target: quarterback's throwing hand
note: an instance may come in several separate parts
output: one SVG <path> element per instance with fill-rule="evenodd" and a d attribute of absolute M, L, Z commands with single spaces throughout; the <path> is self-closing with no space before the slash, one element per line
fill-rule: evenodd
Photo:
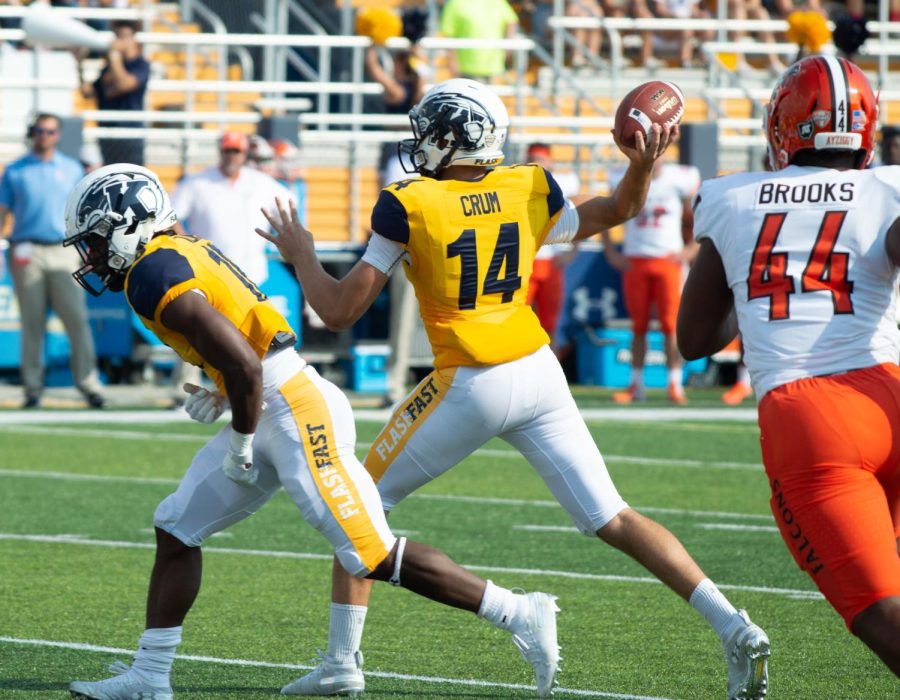
<path fill-rule="evenodd" d="M 262 207 L 261 211 L 275 232 L 274 234 L 256 227 L 256 233 L 276 246 L 283 259 L 290 264 L 306 255 L 315 255 L 314 242 L 312 235 L 301 223 L 296 205 L 292 199 L 289 203 L 289 208 L 285 209 L 284 204 L 279 198 L 275 198 L 275 214 L 271 213 Z"/>
<path fill-rule="evenodd" d="M 613 137 L 617 146 L 629 159 L 633 164 L 651 167 L 654 163 L 667 149 L 669 145 L 677 140 L 681 130 L 677 124 L 673 126 L 661 126 L 653 123 L 648 138 L 645 142 L 643 133 L 639 131 L 635 134 L 635 147 L 630 147 L 624 144 L 613 131 Z"/>

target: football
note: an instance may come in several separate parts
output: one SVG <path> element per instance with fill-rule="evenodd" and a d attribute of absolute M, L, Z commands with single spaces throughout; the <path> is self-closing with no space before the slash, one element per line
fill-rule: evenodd
<path fill-rule="evenodd" d="M 679 123 L 684 113 L 684 98 L 682 92 L 674 83 L 655 80 L 639 85 L 623 97 L 616 112 L 614 123 L 614 133 L 626 146 L 635 147 L 635 135 L 638 130 L 642 131 L 646 140 L 653 123 L 672 126 Z"/>

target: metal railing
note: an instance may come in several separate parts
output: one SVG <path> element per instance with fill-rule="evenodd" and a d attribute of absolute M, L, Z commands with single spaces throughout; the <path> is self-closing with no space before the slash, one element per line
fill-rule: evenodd
<path fill-rule="evenodd" d="M 120 113 L 83 112 L 87 120 L 149 121 L 170 126 L 132 127 L 89 127 L 86 137 L 123 138 L 145 137 L 152 143 L 169 143 L 182 149 L 182 165 L 188 165 L 190 143 L 212 141 L 217 135 L 201 128 L 203 123 L 257 124 L 263 110 L 279 113 L 315 108 L 300 117 L 302 140 L 311 145 L 328 143 L 344 147 L 350 171 L 352 217 L 360 208 L 359 168 L 372 166 L 362 159 L 358 146 L 397 140 L 398 131 L 367 131 L 371 127 L 406 126 L 407 118 L 363 113 L 363 96 L 382 94 L 382 85 L 364 80 L 363 55 L 370 42 L 366 37 L 354 36 L 228 33 L 211 18 L 203 18 L 216 30 L 211 33 L 182 33 L 140 32 L 137 39 L 146 45 L 183 47 L 186 58 L 186 80 L 150 79 L 147 92 L 176 92 L 183 95 L 183 109 Z M 781 21 L 681 20 L 552 17 L 549 25 L 561 38 L 550 53 L 528 37 L 489 41 L 427 37 L 420 42 L 426 56 L 433 59 L 448 49 L 487 48 L 507 50 L 514 56 L 514 66 L 505 84 L 496 86 L 497 93 L 509 98 L 512 137 L 520 144 L 530 140 L 577 146 L 574 154 L 588 153 L 591 167 L 611 159 L 615 153 L 609 130 L 613 122 L 598 98 L 614 100 L 625 92 L 623 31 L 715 29 L 722 40 L 728 31 L 783 31 L 787 25 Z M 247 52 L 250 47 L 278 49 L 284 56 L 289 49 L 308 48 L 318 53 L 318 81 L 260 80 L 227 81 L 228 51 Z M 767 99 L 770 90 L 743 86 L 721 78 L 726 72 L 713 61 L 701 93 L 720 128 L 720 145 L 725 149 L 757 148 L 764 143 L 759 120 L 726 119 L 720 106 L 724 100 L 741 98 L 758 107 Z M 609 36 L 610 62 L 602 84 L 603 94 L 592 91 L 583 75 L 576 75 L 565 67 L 565 35 L 578 28 L 598 28 Z M 888 57 L 900 54 L 900 23 L 870 22 L 869 29 L 879 37 L 864 47 L 863 54 L 879 57 L 878 82 L 888 88 Z M 724 52 L 750 55 L 764 53 L 795 54 L 797 46 L 784 43 L 729 42 L 720 40 L 702 45 L 710 57 Z M 84 19 L 94 17 L 150 20 L 156 10 L 150 9 L 100 10 L 59 8 L 55 11 Z M 218 52 L 218 80 L 194 80 L 191 65 L 195 51 L 202 48 Z M 38 78 L 5 78 L 0 88 L 78 88 L 74 77 Z M 574 99 L 574 116 L 529 116 L 528 99 L 535 96 L 551 113 L 562 95 Z M 227 94 L 261 95 L 255 112 L 230 112 Z M 351 56 L 349 81 L 336 80 L 331 76 L 334 51 L 345 51 Z M 526 70 L 532 59 L 551 70 L 551 80 L 531 85 Z M 349 111 L 346 115 L 331 113 L 330 96 L 346 95 Z M 196 108 L 204 96 L 211 95 L 217 110 L 205 113 Z M 16 41 L 23 39 L 22 30 L 0 30 L 0 39 Z M 26 8 L 0 7 L 0 17 L 21 17 Z M 882 103 L 900 99 L 899 90 L 883 89 Z M 405 39 L 391 39 L 388 48 L 408 46 Z M 199 3 L 192 1 L 192 12 L 202 15 Z M 252 67 L 244 73 L 252 78 Z"/>

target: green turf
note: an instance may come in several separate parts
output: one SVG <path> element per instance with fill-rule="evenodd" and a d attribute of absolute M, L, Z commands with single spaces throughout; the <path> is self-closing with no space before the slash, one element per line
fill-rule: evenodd
<path fill-rule="evenodd" d="M 70 679 L 104 677 L 107 663 L 130 655 L 49 646 L 47 642 L 78 643 L 131 650 L 142 629 L 146 583 L 153 556 L 151 527 L 153 508 L 172 488 L 212 427 L 181 423 L 158 425 L 56 425 L 43 428 L 0 427 L 0 638 L 0 700 L 63 698 Z M 588 697 L 652 697 L 700 700 L 724 698 L 725 670 L 717 640 L 697 614 L 660 584 L 612 577 L 649 578 L 639 566 L 611 548 L 572 531 L 536 530 L 535 526 L 571 529 L 571 522 L 530 468 L 498 440 L 397 508 L 390 521 L 503 585 L 559 594 L 563 671 L 557 697 L 578 697 L 565 689 L 592 692 Z M 759 465 L 758 433 L 752 423 L 592 423 L 591 428 L 623 497 L 674 531 L 712 577 L 769 632 L 773 648 L 770 698 L 789 700 L 877 700 L 900 697 L 900 683 L 853 637 L 826 603 L 810 597 L 814 586 L 795 566 L 776 532 L 708 529 L 726 524 L 771 527 L 766 477 Z M 240 667 L 211 660 L 178 660 L 172 677 L 177 698 L 268 698 L 303 670 L 270 666 L 308 664 L 326 641 L 330 565 L 328 544 L 302 521 L 283 492 L 258 514 L 207 543 L 203 589 L 187 621 L 181 654 L 242 661 Z M 364 640 L 368 698 L 528 698 L 531 672 L 505 635 L 471 616 L 384 586 L 376 586 Z M 489 505 L 449 497 L 517 499 L 526 503 Z M 359 441 L 368 444 L 380 426 L 360 422 Z M 26 541 L 26 535 L 70 535 L 69 541 Z M 313 558 L 279 558 L 267 553 L 309 553 Z M 797 595 L 750 588 L 785 588 Z"/>

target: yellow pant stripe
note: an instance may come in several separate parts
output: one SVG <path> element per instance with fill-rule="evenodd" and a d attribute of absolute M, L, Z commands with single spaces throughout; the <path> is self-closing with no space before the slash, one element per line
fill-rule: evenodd
<path fill-rule="evenodd" d="M 436 370 L 430 373 L 397 407 L 384 427 L 375 439 L 365 460 L 365 467 L 376 483 L 381 479 L 394 459 L 404 448 L 417 429 L 442 401 L 453 382 L 456 372 L 456 367 L 446 370 Z"/>
<path fill-rule="evenodd" d="M 320 495 L 331 513 L 359 555 L 364 565 L 369 571 L 373 571 L 389 552 L 372 522 L 353 480 L 337 453 L 335 436 L 326 399 L 312 381 L 304 373 L 299 373 L 280 387 L 280 391 L 288 402 L 297 425 L 309 468 Z"/>

